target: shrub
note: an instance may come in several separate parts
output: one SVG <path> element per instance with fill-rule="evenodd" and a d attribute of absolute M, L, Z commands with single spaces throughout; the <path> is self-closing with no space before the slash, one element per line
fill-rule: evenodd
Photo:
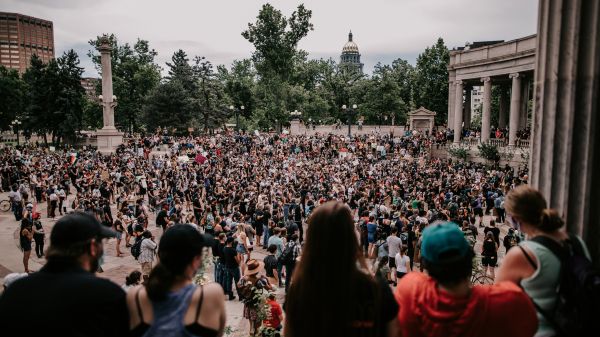
<path fill-rule="evenodd" d="M 481 143 L 483 144 L 478 145 L 479 155 L 483 158 L 489 161 L 498 161 L 500 158 L 500 154 L 497 146 L 491 144 L 485 143 Z"/>

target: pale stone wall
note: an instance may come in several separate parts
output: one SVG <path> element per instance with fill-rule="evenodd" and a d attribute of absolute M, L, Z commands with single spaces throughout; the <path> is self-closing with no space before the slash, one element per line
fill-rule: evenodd
<path fill-rule="evenodd" d="M 323 134 L 348 135 L 348 125 L 343 125 L 339 128 L 337 128 L 333 125 L 318 125 L 314 127 L 308 127 L 304 124 L 299 123 L 295 123 L 292 120 L 289 131 L 291 135 L 308 135 Z M 396 126 L 384 125 L 380 126 L 372 125 L 366 125 L 362 126 L 362 130 L 359 130 L 357 125 L 353 125 L 351 128 L 351 135 L 370 135 L 378 132 L 381 134 L 388 134 L 392 131 L 394 135 L 403 135 L 405 128 L 404 126 Z"/>

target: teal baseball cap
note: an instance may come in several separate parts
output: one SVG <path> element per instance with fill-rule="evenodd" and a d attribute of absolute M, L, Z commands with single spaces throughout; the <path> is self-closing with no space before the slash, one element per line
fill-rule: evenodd
<path fill-rule="evenodd" d="M 467 255 L 470 249 L 470 245 L 465 238 L 464 234 L 458 226 L 452 222 L 432 224 L 426 227 L 422 234 L 421 255 L 426 261 L 435 264 L 442 263 L 446 260 L 459 257 L 463 257 Z"/>

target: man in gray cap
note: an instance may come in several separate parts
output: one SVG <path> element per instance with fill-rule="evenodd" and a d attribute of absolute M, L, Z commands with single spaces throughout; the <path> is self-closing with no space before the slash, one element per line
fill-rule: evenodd
<path fill-rule="evenodd" d="M 64 216 L 56 223 L 50 235 L 51 244 L 46 253 L 48 262 L 40 271 L 18 280 L 11 284 L 0 298 L 0 325 L 7 335 L 32 336 L 50 335 L 79 336 L 125 336 L 128 332 L 128 314 L 124 292 L 119 286 L 106 279 L 99 278 L 94 275 L 103 252 L 103 239 L 116 236 L 113 231 L 101 225 L 95 217 L 86 213 L 75 213 Z"/>

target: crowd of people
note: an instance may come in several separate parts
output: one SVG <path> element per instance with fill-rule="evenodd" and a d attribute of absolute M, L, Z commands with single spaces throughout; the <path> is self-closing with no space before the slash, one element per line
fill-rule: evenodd
<path fill-rule="evenodd" d="M 30 294 L 50 301 L 64 293 L 56 273 L 104 291 L 92 296 L 82 296 L 69 301 L 87 301 L 91 311 L 115 307 L 89 327 L 89 316 L 70 327 L 84 335 L 104 335 L 99 322 L 111 320 L 111 335 L 178 336 L 218 336 L 225 327 L 224 298 L 242 300 L 251 335 L 284 330 L 285 336 L 412 336 L 464 335 L 513 336 L 553 335 L 557 328 L 533 306 L 538 301 L 547 309 L 554 305 L 548 291 L 538 292 L 541 286 L 549 289 L 559 281 L 555 270 L 561 261 L 547 261 L 548 248 L 523 241 L 523 234 L 549 236 L 560 242 L 567 238 L 558 215 L 548 210 L 540 194 L 527 186 L 527 170 L 430 158 L 427 151 L 436 137 L 379 135 L 348 137 L 329 135 L 306 136 L 237 134 L 174 138 L 158 135 L 130 140 L 111 155 L 102 155 L 92 150 L 62 150 L 51 152 L 44 148 L 3 149 L 0 153 L 0 186 L 8 192 L 15 218 L 20 224 L 20 242 L 25 272 L 30 272 L 27 262 L 34 242 L 39 257 L 45 254 L 48 262 L 40 271 L 13 283 L 0 299 L 0 324 L 17 324 L 22 318 L 8 309 L 28 287 L 47 281 L 55 290 L 52 295 Z M 142 267 L 122 288 L 97 281 L 88 273 L 100 271 L 104 244 L 116 244 L 116 254 L 121 257 L 126 247 Z M 54 225 L 47 251 L 33 239 L 43 233 L 38 204 L 47 203 L 47 218 L 69 212 Z M 211 248 L 214 284 L 196 285 L 195 275 L 207 258 L 202 250 Z M 485 286 L 470 284 L 474 260 L 497 285 Z M 283 288 L 286 295 L 283 312 L 272 291 Z M 257 291 L 266 294 L 267 316 L 256 296 Z M 79 221 L 89 228 L 79 235 L 73 225 Z M 61 312 L 70 312 L 79 306 L 66 301 Z M 151 223 L 163 229 L 159 239 L 151 232 Z M 507 255 L 497 272 L 501 246 Z M 503 238 L 497 224 L 511 226 Z M 532 275 L 536 269 L 544 275 L 538 282 Z M 256 258 L 256 250 L 267 254 L 263 261 Z M 67 234 L 61 248 L 60 230 Z"/>

